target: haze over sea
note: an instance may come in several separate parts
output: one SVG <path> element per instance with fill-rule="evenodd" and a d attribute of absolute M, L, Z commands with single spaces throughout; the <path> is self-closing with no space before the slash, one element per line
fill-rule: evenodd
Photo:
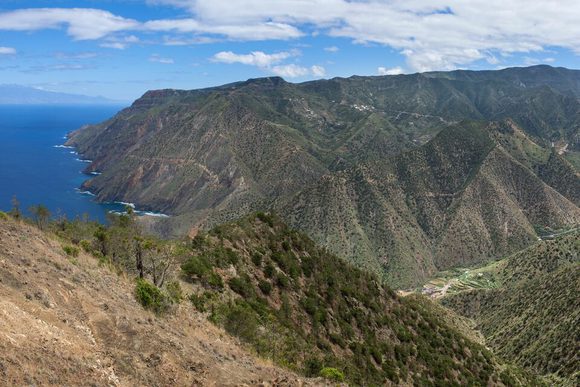
<path fill-rule="evenodd" d="M 110 117 L 122 108 L 121 106 L 0 106 L 0 210 L 7 211 L 11 209 L 11 199 L 15 195 L 20 202 L 22 210 L 27 210 L 31 205 L 42 204 L 48 207 L 53 215 L 65 214 L 69 219 L 86 214 L 93 220 L 105 221 L 107 212 L 123 210 L 123 206 L 119 204 L 100 204 L 95 202 L 93 197 L 87 194 L 80 194 L 78 188 L 82 182 L 90 177 L 81 172 L 87 166 L 73 149 L 55 146 L 63 144 L 67 133 L 80 127 L 85 124 L 97 123 Z"/>

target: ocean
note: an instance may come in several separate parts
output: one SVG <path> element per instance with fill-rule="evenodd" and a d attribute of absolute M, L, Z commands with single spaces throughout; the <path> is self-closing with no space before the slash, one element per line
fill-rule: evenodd
<path fill-rule="evenodd" d="M 97 123 L 109 118 L 122 108 L 121 106 L 5 106 L 0 106 L 0 210 L 7 211 L 11 209 L 11 200 L 14 195 L 20 203 L 21 208 L 24 212 L 32 205 L 43 204 L 50 210 L 53 216 L 65 215 L 70 219 L 87 215 L 89 219 L 105 222 L 108 211 L 122 211 L 125 207 L 120 204 L 98 204 L 91 195 L 80 193 L 78 189 L 84 180 L 91 178 L 81 172 L 87 166 L 71 148 L 58 147 L 66 141 L 64 137 L 67 133 L 84 125 Z"/>

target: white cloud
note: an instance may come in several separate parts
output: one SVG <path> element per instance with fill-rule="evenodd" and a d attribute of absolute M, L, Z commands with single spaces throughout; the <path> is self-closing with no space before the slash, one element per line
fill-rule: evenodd
<path fill-rule="evenodd" d="M 310 69 L 311 74 L 316 77 L 324 77 L 326 74 L 326 70 L 324 67 L 317 65 L 313 65 Z"/>
<path fill-rule="evenodd" d="M 101 47 L 114 49 L 123 50 L 130 46 L 132 44 L 140 42 L 140 40 L 137 36 L 133 35 L 130 35 L 121 37 L 113 36 L 106 37 L 106 41 L 100 44 Z"/>
<path fill-rule="evenodd" d="M 555 60 L 555 58 L 549 57 L 542 58 L 538 58 L 528 57 L 527 56 L 523 58 L 524 62 L 524 65 L 529 66 L 537 65 L 540 64 L 553 63 Z"/>
<path fill-rule="evenodd" d="M 154 54 L 149 57 L 149 61 L 152 62 L 164 64 L 174 64 L 174 60 L 171 58 L 162 57 L 157 54 Z"/>
<path fill-rule="evenodd" d="M 114 15 L 110 12 L 96 9 L 70 8 L 36 8 L 34 9 L 23 9 L 0 13 L 0 30 L 25 31 L 31 31 L 45 29 L 56 29 L 66 26 L 67 34 L 77 40 L 92 40 L 102 38 L 114 32 L 137 28 L 139 23 L 133 20 Z"/>
<path fill-rule="evenodd" d="M 399 75 L 404 73 L 404 71 L 401 67 L 397 66 L 392 68 L 380 67 L 377 68 L 377 74 L 380 75 Z"/>
<path fill-rule="evenodd" d="M 225 51 L 217 53 L 213 56 L 212 60 L 216 62 L 229 63 L 238 63 L 255 66 L 262 68 L 268 68 L 273 65 L 281 62 L 286 59 L 297 55 L 299 52 L 281 52 L 273 54 L 267 54 L 261 51 L 255 51 L 248 54 L 236 54 L 230 51 Z"/>
<path fill-rule="evenodd" d="M 420 71 L 436 69 L 452 69 L 468 65 L 479 60 L 493 62 L 507 54 L 540 52 L 549 47 L 565 48 L 580 54 L 580 3 L 576 0 L 541 1 L 517 0 L 359 0 L 280 0 L 276 1 L 246 0 L 154 0 L 158 3 L 168 4 L 186 9 L 200 25 L 211 25 L 214 31 L 227 31 L 230 38 L 245 39 L 252 35 L 251 30 L 265 23 L 275 23 L 290 32 L 285 38 L 290 38 L 301 34 L 305 24 L 323 34 L 351 39 L 357 43 L 371 43 L 380 44 L 396 49 L 406 57 L 409 68 Z M 257 36 L 264 37 L 258 27 Z M 275 40 L 281 36 L 271 36 Z"/>
<path fill-rule="evenodd" d="M 85 52 L 71 53 L 61 52 L 57 52 L 53 55 L 58 59 L 89 59 L 97 57 L 99 55 L 95 52 Z"/>
<path fill-rule="evenodd" d="M 299 66 L 295 64 L 288 64 L 286 65 L 282 65 L 274 66 L 271 70 L 272 73 L 279 76 L 287 78 L 294 78 L 301 77 L 305 76 L 309 74 L 309 69 L 305 67 Z"/>
<path fill-rule="evenodd" d="M 119 42 L 105 42 L 100 44 L 100 47 L 106 48 L 110 48 L 114 49 L 123 50 L 129 46 L 125 43 Z"/>
<path fill-rule="evenodd" d="M 227 25 L 214 24 L 210 23 L 206 24 L 194 19 L 167 19 L 165 20 L 157 20 L 146 22 L 143 28 L 153 31 L 171 31 L 183 33 L 201 33 L 222 35 L 235 40 L 243 40 L 247 41 L 260 40 L 283 40 L 297 38 L 303 35 L 297 28 L 284 23 L 264 22 L 251 24 Z"/>
<path fill-rule="evenodd" d="M 339 48 L 336 46 L 332 46 L 328 47 L 325 47 L 324 49 L 325 51 L 334 53 L 339 51 Z"/>
<path fill-rule="evenodd" d="M 30 31 L 49 28 L 54 29 L 64 28 L 75 40 L 108 38 L 122 31 L 153 31 L 166 32 L 175 38 L 166 41 L 180 43 L 199 38 L 225 38 L 231 40 L 264 40 L 295 39 L 314 31 L 318 34 L 349 39 L 358 44 L 379 44 L 396 50 L 406 57 L 408 69 L 419 71 L 453 69 L 466 66 L 478 61 L 485 61 L 494 65 L 501 65 L 504 57 L 520 52 L 531 57 L 551 47 L 564 48 L 580 55 L 580 2 L 576 0 L 540 1 L 516 0 L 281 0 L 273 1 L 249 0 L 147 0 L 155 3 L 180 7 L 188 14 L 185 18 L 152 20 L 141 23 L 99 9 L 62 8 L 24 9 L 0 13 L 0 30 Z M 127 47 L 131 42 L 105 40 L 103 46 L 121 49 Z M 335 49 L 327 46 L 329 53 Z"/>
<path fill-rule="evenodd" d="M 12 55 L 16 54 L 16 49 L 15 49 L 11 47 L 0 47 L 0 55 Z"/>
<path fill-rule="evenodd" d="M 326 73 L 324 67 L 316 65 L 309 68 L 293 64 L 282 64 L 282 62 L 290 58 L 295 57 L 300 55 L 300 51 L 295 50 L 291 51 L 287 51 L 270 54 L 265 53 L 261 51 L 255 51 L 248 54 L 237 54 L 231 51 L 223 51 L 216 54 L 211 58 L 212 61 L 230 64 L 238 63 L 257 67 L 264 71 L 286 78 L 293 78 L 302 77 L 310 75 L 317 77 L 323 77 Z"/>

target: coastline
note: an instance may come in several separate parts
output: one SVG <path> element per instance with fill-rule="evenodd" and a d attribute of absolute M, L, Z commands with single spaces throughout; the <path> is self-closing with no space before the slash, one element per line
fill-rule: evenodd
<path fill-rule="evenodd" d="M 135 203 L 120 201 L 97 201 L 97 203 L 108 205 L 106 204 L 121 205 L 131 207 L 137 216 L 147 216 L 161 218 L 167 218 L 171 217 L 170 215 L 155 211 L 141 210 L 138 209 Z M 94 161 L 87 159 L 82 159 L 80 154 L 76 151 L 76 147 L 68 145 L 65 144 L 53 145 L 53 148 L 72 149 L 68 153 L 80 157 L 75 158 L 75 161 L 85 163 L 91 163 Z M 78 194 L 96 197 L 98 195 L 88 190 L 77 187 L 75 190 Z M 84 172 L 82 170 L 79 172 L 88 177 L 85 181 L 90 180 L 90 176 L 97 176 L 103 173 L 98 171 Z M 127 214 L 127 211 L 103 210 L 109 213 L 119 215 Z M 66 140 L 69 140 L 68 134 L 62 138 Z"/>

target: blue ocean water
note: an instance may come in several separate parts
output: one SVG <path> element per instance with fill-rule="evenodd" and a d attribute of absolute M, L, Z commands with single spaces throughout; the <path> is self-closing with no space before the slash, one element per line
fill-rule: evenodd
<path fill-rule="evenodd" d="M 79 193 L 78 188 L 89 177 L 80 172 L 86 167 L 86 163 L 79 161 L 79 156 L 74 153 L 74 149 L 55 147 L 65 142 L 64 136 L 69 132 L 78 128 L 85 124 L 98 123 L 112 116 L 123 107 L 117 106 L 72 106 L 68 107 L 42 106 L 6 106 L 0 106 L 0 210 L 7 211 L 11 208 L 11 200 L 14 194 L 21 204 L 22 211 L 28 209 L 31 205 L 42 204 L 48 207 L 53 215 L 64 214 L 70 219 L 87 214 L 90 219 L 104 222 L 108 211 L 120 211 L 124 206 L 117 204 L 98 204 L 91 195 Z"/>

